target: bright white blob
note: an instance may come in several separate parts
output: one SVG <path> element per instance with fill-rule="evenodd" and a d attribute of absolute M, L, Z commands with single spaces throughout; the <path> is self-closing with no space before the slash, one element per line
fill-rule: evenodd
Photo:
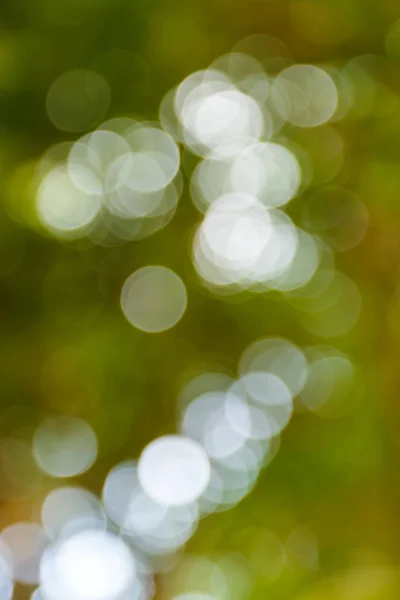
<path fill-rule="evenodd" d="M 129 548 L 123 540 L 108 532 L 87 530 L 76 534 L 50 547 L 44 554 L 41 562 L 40 575 L 41 588 L 46 599 L 53 600 L 114 600 L 123 594 L 132 584 L 136 576 L 136 569 L 134 557 Z"/>
<path fill-rule="evenodd" d="M 46 175 L 38 190 L 36 203 L 38 215 L 44 226 L 59 235 L 78 235 L 84 233 L 85 228 L 94 220 L 101 207 L 100 199 L 78 188 L 70 178 L 65 167 L 57 166 Z"/>
<path fill-rule="evenodd" d="M 204 156 L 211 152 L 214 157 L 223 157 L 236 155 L 249 145 L 258 141 L 264 130 L 264 121 L 262 112 L 260 107 L 254 98 L 240 91 L 229 80 L 224 74 L 211 70 L 193 74 L 181 83 L 177 90 L 175 100 L 175 109 L 183 127 L 185 143 L 195 152 Z"/>
<path fill-rule="evenodd" d="M 207 455 L 202 447 L 196 442 L 188 438 L 177 435 L 172 435 L 159 438 L 150 443 L 141 454 L 138 465 L 138 477 L 144 491 L 152 498 L 161 504 L 175 506 L 182 506 L 194 502 L 207 487 L 210 477 L 210 465 Z"/>
<path fill-rule="evenodd" d="M 219 286 L 236 285 L 246 288 L 254 286 L 274 287 L 274 280 L 282 276 L 290 267 L 295 257 L 297 246 L 297 231 L 289 217 L 280 210 L 269 210 L 253 196 L 245 193 L 226 194 L 212 204 L 197 232 L 194 240 L 193 255 L 195 266 L 200 276 L 206 281 Z"/>
<path fill-rule="evenodd" d="M 194 253 L 195 265 L 200 275 L 205 279 L 213 283 L 243 283 L 254 277 L 254 273 L 266 247 L 272 231 L 270 213 L 253 197 L 247 194 L 229 194 L 222 197 L 211 206 L 198 230 L 194 243 Z"/>

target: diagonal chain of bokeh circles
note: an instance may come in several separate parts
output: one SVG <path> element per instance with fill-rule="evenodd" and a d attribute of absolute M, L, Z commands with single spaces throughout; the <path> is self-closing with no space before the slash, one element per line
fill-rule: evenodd
<path fill-rule="evenodd" d="M 192 262 L 202 284 L 223 299 L 246 290 L 254 294 L 278 291 L 294 307 L 305 330 L 326 340 L 342 335 L 352 329 L 360 314 L 361 295 L 353 280 L 335 269 L 335 253 L 351 249 L 363 239 L 369 218 L 361 199 L 350 190 L 330 184 L 343 165 L 343 142 L 331 123 L 346 117 L 355 102 L 353 68 L 294 64 L 285 52 L 261 55 L 244 43 L 203 70 L 193 73 L 165 96 L 160 105 L 159 122 L 140 122 L 129 117 L 111 119 L 73 142 L 64 142 L 49 149 L 37 164 L 34 180 L 37 216 L 44 230 L 61 239 L 90 238 L 94 243 L 109 246 L 150 236 L 172 220 L 182 193 L 185 155 L 196 159 L 190 174 L 190 197 L 202 216 L 192 240 Z M 101 499 L 75 484 L 51 490 L 41 508 L 42 523 L 16 523 L 3 530 L 0 541 L 0 597 L 11 599 L 14 581 L 39 586 L 31 596 L 36 600 L 148 600 L 154 594 L 154 573 L 166 571 L 195 531 L 201 517 L 232 508 L 251 492 L 260 474 L 278 452 L 281 432 L 288 424 L 294 410 L 309 410 L 326 418 L 340 416 L 353 409 L 362 394 L 353 360 L 327 343 L 302 349 L 282 337 L 257 339 L 242 351 L 236 379 L 219 372 L 205 372 L 187 382 L 178 399 L 179 424 L 176 433 L 152 440 L 138 458 L 115 465 L 105 478 Z M 128 276 L 121 290 L 121 308 L 130 325 L 152 334 L 172 328 L 187 310 L 186 286 L 180 277 L 165 265 L 146 265 Z M 97 459 L 97 438 L 92 428 L 81 418 L 60 415 L 41 422 L 34 435 L 33 452 L 36 463 L 45 474 L 54 478 L 70 478 L 87 471 Z M 47 94 L 47 111 L 52 123 L 62 131 L 78 133 L 92 128 L 106 115 L 110 94 L 108 82 L 95 72 L 75 70 L 58 77 Z M 201 563 L 198 581 L 174 594 L 182 600 L 222 600 L 234 597 L 239 586 L 237 565 Z M 308 199 L 302 213 L 302 228 L 296 225 L 284 208 L 315 182 L 315 160 L 324 176 Z M 298 141 L 298 131 L 315 128 L 321 131 L 322 144 L 314 155 Z M 72 101 L 66 90 L 75 89 Z M 209 590 L 203 581 L 214 581 Z"/>

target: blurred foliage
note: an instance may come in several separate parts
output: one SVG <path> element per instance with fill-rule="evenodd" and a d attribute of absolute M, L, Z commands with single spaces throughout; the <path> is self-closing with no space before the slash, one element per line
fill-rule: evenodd
<path fill-rule="evenodd" d="M 0 10 L 0 223 L 1 435 L 27 441 L 43 415 L 54 412 L 83 416 L 93 427 L 99 439 L 99 461 L 79 481 L 99 493 L 108 469 L 118 461 L 136 456 L 153 437 L 176 431 L 177 399 L 183 382 L 203 370 L 219 370 L 234 375 L 239 357 L 249 343 L 260 336 L 281 335 L 304 347 L 320 343 L 320 338 L 304 331 L 293 307 L 283 302 L 280 294 L 241 294 L 236 299 L 214 296 L 199 283 L 190 258 L 191 237 L 199 218 L 186 188 L 174 219 L 165 229 L 146 239 L 110 248 L 98 246 L 86 240 L 59 242 L 37 225 L 29 180 L 37 161 L 50 145 L 76 137 L 57 131 L 46 115 L 46 94 L 54 79 L 69 69 L 90 68 L 107 78 L 113 92 L 107 117 L 131 115 L 154 121 L 163 95 L 192 71 L 204 67 L 252 33 L 269 33 L 287 44 L 297 62 L 343 65 L 355 59 L 365 66 L 373 85 L 360 81 L 356 109 L 335 125 L 344 143 L 344 160 L 332 182 L 358 192 L 369 211 L 369 230 L 361 245 L 337 256 L 338 267 L 359 285 L 364 303 L 357 326 L 333 342 L 359 365 L 366 394 L 353 411 L 337 419 L 324 419 L 310 413 L 297 413 L 283 435 L 279 453 L 248 497 L 233 510 L 205 518 L 184 552 L 190 554 L 240 556 L 256 581 L 250 597 L 284 600 L 392 600 L 400 593 L 399 571 L 400 487 L 397 480 L 400 445 L 399 371 L 400 349 L 399 267 L 400 251 L 400 27 L 400 4 L 393 0 L 223 0 L 178 2 L 174 0 L 99 0 L 19 1 L 3 0 Z M 123 281 L 135 268 L 160 262 L 182 276 L 188 289 L 188 312 L 175 328 L 152 337 L 129 326 L 120 311 L 119 296 Z M 29 498 L 7 497 L 2 502 L 0 525 L 37 517 L 37 508 L 50 484 L 45 483 Z M 289 557 L 282 569 L 268 570 L 272 561 L 261 535 L 274 535 L 286 548 Z M 307 561 L 307 554 L 292 544 L 294 532 L 310 531 L 317 541 L 318 559 Z M 298 130 L 299 141 L 320 156 L 319 141 L 314 130 Z M 324 181 L 324 163 L 316 166 L 320 179 L 305 193 L 306 197 Z M 169 598 L 168 576 L 160 576 L 159 594 Z M 289 209 L 297 220 L 305 197 L 300 196 Z"/>

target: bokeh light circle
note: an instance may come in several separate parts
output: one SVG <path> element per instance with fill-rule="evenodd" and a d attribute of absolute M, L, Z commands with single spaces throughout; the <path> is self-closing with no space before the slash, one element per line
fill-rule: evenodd
<path fill-rule="evenodd" d="M 299 127 L 315 127 L 330 120 L 333 116 L 336 110 L 338 102 L 338 94 L 336 86 L 330 75 L 323 69 L 313 65 L 299 64 L 288 67 L 279 74 L 273 83 L 272 92 L 278 110 L 287 121 Z"/>
<path fill-rule="evenodd" d="M 126 318 L 133 326 L 143 331 L 151 333 L 161 332 L 170 329 L 181 319 L 185 311 L 187 302 L 187 295 L 185 286 L 181 279 L 172 270 L 162 266 L 146 266 L 136 271 L 128 277 L 123 286 L 121 293 L 121 307 Z"/>
<path fill-rule="evenodd" d="M 93 430 L 83 419 L 70 416 L 60 416 L 44 420 L 37 429 L 34 436 L 33 445 L 34 456 L 40 468 L 47 474 L 54 477 L 72 477 L 85 472 L 93 465 L 97 456 L 97 438 Z"/>
<path fill-rule="evenodd" d="M 51 600 L 109 600 L 114 600 L 127 591 L 136 577 L 136 568 L 133 554 L 123 540 L 109 532 L 93 530 L 87 530 L 78 533 L 50 547 L 44 554 L 41 562 L 40 575 L 41 588 L 46 599 Z"/>
<path fill-rule="evenodd" d="M 97 196 L 91 195 L 78 188 L 70 178 L 65 167 L 56 166 L 44 178 L 37 192 L 37 210 L 39 218 L 46 228 L 59 235 L 71 235 L 78 236 L 85 232 L 86 227 L 91 223 L 100 211 L 101 203 Z"/>
<path fill-rule="evenodd" d="M 104 512 L 98 499 L 90 492 L 82 488 L 72 486 L 53 489 L 46 497 L 41 509 L 41 518 L 44 529 L 48 535 L 53 540 L 64 537 L 82 529 L 95 528 L 106 528 L 106 520 Z"/>
<path fill-rule="evenodd" d="M 48 91 L 46 102 L 47 113 L 50 119 L 59 130 L 70 132 L 79 132 L 87 130 L 96 125 L 104 116 L 107 112 L 110 100 L 110 87 L 106 79 L 94 71 L 82 69 L 75 69 L 64 73 L 55 80 Z"/>
<path fill-rule="evenodd" d="M 159 438 L 150 443 L 141 454 L 138 465 L 138 478 L 145 492 L 153 499 L 161 504 L 176 506 L 182 506 L 194 502 L 207 487 L 210 477 L 210 467 L 208 458 L 203 448 L 196 442 L 183 436 L 173 435 Z"/>

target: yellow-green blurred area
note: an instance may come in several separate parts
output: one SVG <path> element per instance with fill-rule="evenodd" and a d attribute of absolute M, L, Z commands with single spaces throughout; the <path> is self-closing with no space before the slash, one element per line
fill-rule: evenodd
<path fill-rule="evenodd" d="M 55 585 L 47 583 L 45 567 L 34 567 L 40 534 L 6 533 L 16 523 L 35 523 L 44 529 L 44 545 L 61 543 L 43 516 L 43 504 L 54 489 L 71 485 L 88 491 L 115 544 L 121 539 L 147 562 L 137 589 L 66 587 L 59 600 L 150 600 L 237 600 L 397 600 L 400 596 L 400 97 L 400 3 L 395 0 L 85 0 L 1 0 L 0 23 L 0 531 L 0 600 L 29 598 L 39 583 L 42 587 L 33 600 L 56 600 Z M 112 514 L 125 490 L 108 477 L 126 461 L 136 461 L 151 441 L 178 433 L 196 441 L 206 410 L 193 402 L 204 394 L 215 394 L 204 407 L 218 403 L 229 388 L 234 397 L 227 422 L 207 421 L 202 434 L 211 465 L 223 464 L 215 479 L 230 482 L 217 498 L 201 491 L 203 504 L 182 514 L 174 496 L 156 527 L 173 515 L 175 529 L 146 531 L 160 491 L 161 474 L 147 484 L 153 504 L 137 507 L 129 530 Z M 253 145 L 244 142 L 245 162 L 214 136 L 226 113 L 223 101 L 214 123 L 208 115 L 214 93 L 240 106 L 232 119 L 240 128 L 242 111 L 248 110 Z M 284 195 L 270 204 L 242 198 L 235 204 L 218 203 L 227 189 L 225 168 L 229 168 L 230 193 L 246 195 L 270 161 L 277 165 L 268 198 Z M 123 194 L 114 199 L 113 170 L 101 191 L 104 163 L 118 165 L 118 183 L 137 158 L 134 219 Z M 259 259 L 272 221 L 275 228 L 278 268 L 272 274 Z M 276 414 L 266 416 L 265 389 L 284 381 Z M 259 396 L 251 391 L 253 371 L 273 373 Z M 229 82 L 216 74 L 199 82 L 189 76 L 201 70 L 231 70 Z M 248 432 L 265 420 L 272 428 L 270 436 Z M 6 578 L 9 563 L 2 542 L 11 547 L 11 583 Z M 129 462 L 123 477 L 142 477 Z M 254 59 L 240 63 L 229 63 L 229 55 Z M 221 447 L 227 427 L 235 435 Z M 155 203 L 152 211 L 143 208 L 143 198 Z M 145 587 L 146 576 L 154 580 L 154 589 Z"/>

